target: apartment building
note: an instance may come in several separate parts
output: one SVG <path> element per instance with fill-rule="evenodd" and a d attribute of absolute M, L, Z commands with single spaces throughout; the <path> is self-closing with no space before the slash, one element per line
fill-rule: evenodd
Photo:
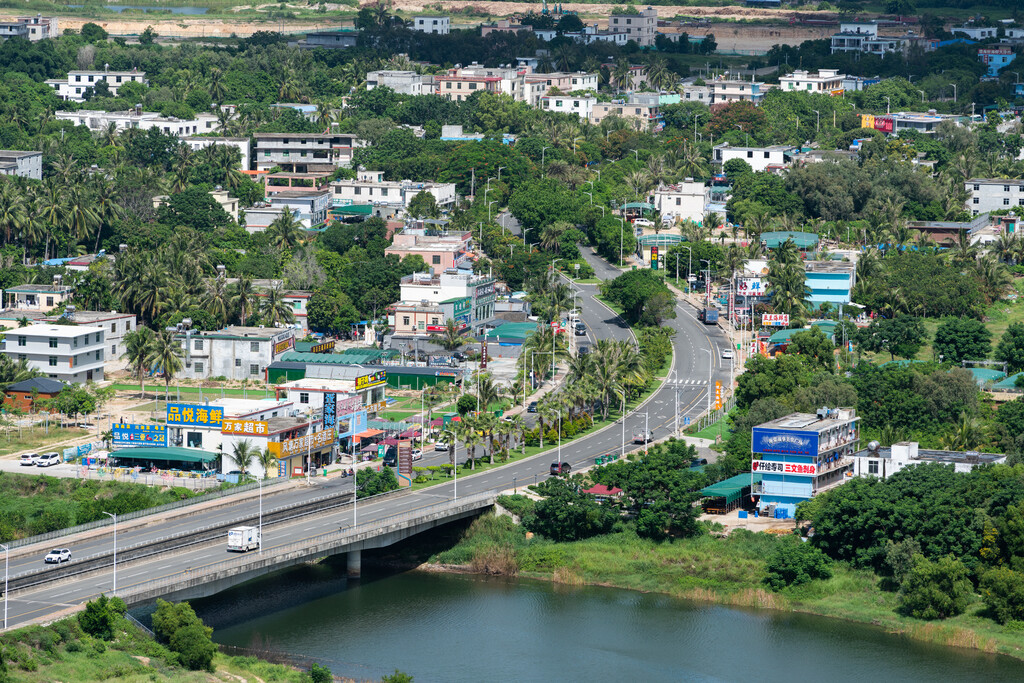
<path fill-rule="evenodd" d="M 515 24 L 506 19 L 500 19 L 492 24 L 485 24 L 481 25 L 481 37 L 485 37 L 492 33 L 508 33 L 533 32 L 533 28 L 529 25 Z"/>
<path fill-rule="evenodd" d="M 331 203 L 331 194 L 327 189 L 319 190 L 312 189 L 308 190 L 296 189 L 276 192 L 267 196 L 267 201 L 271 209 L 282 210 L 288 208 L 302 227 L 308 230 L 317 228 L 327 221 Z"/>
<path fill-rule="evenodd" d="M 437 76 L 437 94 L 452 101 L 463 101 L 478 91 L 509 95 L 518 101 L 527 101 L 528 98 L 525 91 L 525 70 L 509 67 L 487 68 L 474 63 L 469 66 L 449 69 L 445 74 Z"/>
<path fill-rule="evenodd" d="M 732 146 L 727 143 L 714 146 L 714 162 L 723 165 L 731 159 L 741 159 L 748 163 L 755 172 L 778 171 L 789 165 L 795 148 L 785 145 L 776 145 L 765 147 Z"/>
<path fill-rule="evenodd" d="M 457 268 L 468 260 L 471 250 L 471 242 L 472 236 L 470 232 L 460 232 L 437 235 L 427 234 L 427 229 L 406 229 L 394 235 L 390 246 L 385 249 L 385 254 L 394 254 L 402 258 L 411 255 L 419 255 L 434 272 L 439 272 Z"/>
<path fill-rule="evenodd" d="M 599 74 L 582 72 L 555 72 L 551 73 L 530 73 L 525 76 L 526 82 L 541 82 L 546 88 L 545 92 L 553 88 L 565 93 L 587 90 L 597 91 L 599 86 Z"/>
<path fill-rule="evenodd" d="M 413 22 L 413 29 L 420 32 L 442 35 L 448 35 L 450 32 L 450 17 L 446 16 L 415 16 Z"/>
<path fill-rule="evenodd" d="M 359 170 L 356 179 L 344 179 L 331 182 L 331 206 L 349 206 L 355 204 L 370 204 L 374 206 L 373 214 L 382 217 L 402 217 L 413 198 L 421 192 L 430 194 L 441 209 L 446 210 L 455 204 L 457 186 L 453 183 L 437 183 L 429 181 L 414 182 L 409 180 L 395 181 L 385 181 L 383 172 Z"/>
<path fill-rule="evenodd" d="M 443 327 L 448 316 L 471 328 L 475 334 L 495 318 L 495 281 L 493 277 L 448 269 L 439 273 L 416 273 L 402 278 L 400 286 L 401 300 L 393 306 L 393 323 L 397 334 L 416 334 L 425 335 L 439 330 L 435 329 L 428 331 L 428 327 Z"/>
<path fill-rule="evenodd" d="M 42 152 L 32 151 L 0 150 L 0 175 L 7 175 L 42 180 Z"/>
<path fill-rule="evenodd" d="M 633 91 L 641 89 L 647 81 L 647 65 L 631 65 L 627 76 L 620 81 L 615 75 L 616 64 L 613 62 L 602 64 L 603 68 L 607 69 L 610 75 L 610 87 L 617 89 L 619 91 Z"/>
<path fill-rule="evenodd" d="M 73 384 L 82 384 L 88 381 L 101 381 L 104 377 L 104 361 L 106 357 L 105 330 L 101 327 L 59 325 L 39 323 L 8 332 L 2 342 L 2 352 L 15 362 L 25 360 L 29 367 L 40 371 L 50 378 Z"/>
<path fill-rule="evenodd" d="M 230 326 L 218 331 L 175 333 L 175 339 L 180 341 L 184 354 L 184 366 L 180 374 L 183 379 L 206 379 L 212 377 L 225 377 L 232 380 L 265 378 L 265 370 L 275 358 L 294 347 L 294 329 Z"/>
<path fill-rule="evenodd" d="M 763 99 L 765 93 L 769 88 L 764 83 L 752 81 L 717 79 L 710 82 L 711 98 L 711 104 L 718 104 L 745 101 L 758 106 Z"/>
<path fill-rule="evenodd" d="M 653 194 L 653 204 L 662 217 L 677 220 L 701 222 L 710 201 L 710 189 L 701 181 L 695 181 L 691 177 L 672 185 L 660 185 Z"/>
<path fill-rule="evenodd" d="M 136 82 L 148 85 L 148 81 L 145 76 L 145 72 L 134 71 L 113 71 L 75 70 L 69 72 L 65 79 L 48 79 L 44 82 L 54 89 L 61 99 L 76 102 L 84 102 L 86 90 L 93 89 L 101 82 L 106 82 L 112 96 L 116 97 L 121 86 L 127 83 Z"/>
<path fill-rule="evenodd" d="M 95 110 L 61 111 L 55 112 L 55 119 L 72 122 L 75 126 L 86 126 L 90 131 L 99 132 L 106 130 L 113 124 L 118 131 L 130 129 L 148 130 L 154 128 L 165 134 L 185 137 L 217 131 L 220 125 L 216 116 L 209 113 L 197 114 L 194 119 L 179 119 L 175 117 L 166 117 L 159 113 L 142 111 L 141 106 L 134 109 L 111 112 Z"/>
<path fill-rule="evenodd" d="M 629 34 L 624 30 L 611 28 L 602 30 L 596 23 L 592 25 L 585 25 L 582 31 L 574 32 L 563 32 L 561 36 L 582 44 L 593 44 L 601 41 L 623 46 L 629 41 Z M 534 33 L 539 39 L 550 42 L 560 35 L 555 29 L 535 29 Z"/>
<path fill-rule="evenodd" d="M 4 306 L 6 310 L 46 313 L 70 300 L 72 293 L 71 288 L 55 281 L 60 278 L 56 275 L 54 284 L 30 284 L 14 286 L 4 290 Z"/>
<path fill-rule="evenodd" d="M 255 146 L 254 153 L 256 170 L 265 171 L 275 167 L 281 167 L 283 171 L 303 173 L 309 172 L 332 171 L 337 168 L 350 166 L 354 149 L 365 146 L 365 142 L 352 135 L 335 133 L 254 133 Z"/>
<path fill-rule="evenodd" d="M 0 38 L 5 39 L 12 37 L 20 37 L 33 42 L 49 38 L 55 38 L 59 36 L 58 17 L 43 17 L 38 13 L 35 17 L 18 17 L 11 21 L 0 22 Z"/>
<path fill-rule="evenodd" d="M 650 6 L 645 9 L 640 10 L 635 14 L 612 14 L 609 20 L 609 28 L 615 30 L 623 30 L 627 35 L 627 40 L 633 40 L 641 47 L 650 47 L 654 45 L 657 25 L 657 11 Z"/>
<path fill-rule="evenodd" d="M 958 36 L 965 37 L 972 40 L 979 41 L 996 38 L 998 33 L 998 29 L 994 27 L 978 27 L 965 25 L 960 27 L 952 27 L 949 32 L 954 36 Z"/>
<path fill-rule="evenodd" d="M 367 73 L 365 86 L 368 91 L 378 87 L 388 87 L 399 94 L 415 95 L 432 94 L 437 90 L 434 76 L 419 74 L 413 71 L 389 70 L 378 70 Z"/>
<path fill-rule="evenodd" d="M 975 215 L 998 210 L 1013 209 L 1019 212 L 1024 205 L 1024 180 L 1016 179 L 990 179 L 977 178 L 966 181 L 965 189 L 970 195 L 965 208 Z"/>
<path fill-rule="evenodd" d="M 305 35 L 305 39 L 297 42 L 296 46 L 302 49 L 344 49 L 355 47 L 358 41 L 358 31 L 351 28 L 343 28 L 334 30 L 309 32 Z"/>
<path fill-rule="evenodd" d="M 617 100 L 607 103 L 595 103 L 591 109 L 590 122 L 595 125 L 599 125 L 607 116 L 617 116 L 624 119 L 632 120 L 637 126 L 645 128 L 653 124 L 661 118 L 660 107 L 656 105 L 622 100 Z"/>
<path fill-rule="evenodd" d="M 597 97 L 585 97 L 565 95 L 547 95 L 540 98 L 539 106 L 545 111 L 549 111 L 561 113 L 574 114 L 585 120 L 590 120 L 593 108 L 597 103 Z"/>
<path fill-rule="evenodd" d="M 684 101 L 693 101 L 709 105 L 713 103 L 712 96 L 712 88 L 708 85 L 696 85 L 691 83 L 682 85 L 681 99 Z"/>
<path fill-rule="evenodd" d="M 1016 54 L 1010 47 L 999 47 L 997 48 L 986 48 L 978 49 L 978 59 L 988 68 L 983 78 L 990 79 L 997 79 L 1000 71 L 1014 61 Z"/>
<path fill-rule="evenodd" d="M 804 92 L 821 93 L 835 95 L 841 95 L 843 91 L 842 83 L 845 78 L 844 74 L 839 74 L 837 69 L 820 69 L 818 73 L 812 74 L 805 70 L 797 70 L 788 75 L 780 77 L 779 84 L 780 89 L 786 92 Z"/>

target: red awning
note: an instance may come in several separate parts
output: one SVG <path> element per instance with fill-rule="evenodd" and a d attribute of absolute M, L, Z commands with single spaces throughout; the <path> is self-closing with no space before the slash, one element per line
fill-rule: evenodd
<path fill-rule="evenodd" d="M 623 490 L 617 487 L 606 487 L 608 486 L 598 484 L 589 489 L 583 490 L 582 493 L 599 496 L 614 496 L 622 494 Z"/>
<path fill-rule="evenodd" d="M 417 429 L 410 429 L 403 432 L 399 435 L 399 438 L 416 438 L 420 437 L 420 431 Z"/>
<path fill-rule="evenodd" d="M 384 433 L 384 430 L 374 429 L 369 429 L 354 435 L 353 439 L 361 439 L 371 438 L 379 435 Z"/>

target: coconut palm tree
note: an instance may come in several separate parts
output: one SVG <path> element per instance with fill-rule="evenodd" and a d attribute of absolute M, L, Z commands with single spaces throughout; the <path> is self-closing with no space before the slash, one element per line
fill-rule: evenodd
<path fill-rule="evenodd" d="M 497 403 L 501 400 L 501 390 L 494 382 L 490 373 L 478 374 L 476 386 L 479 405 L 481 413 L 489 410 L 490 405 Z"/>
<path fill-rule="evenodd" d="M 254 462 L 256 462 L 259 455 L 259 451 L 249 440 L 243 440 L 234 443 L 231 456 L 237 468 L 241 473 L 243 477 L 248 474 Z"/>
<path fill-rule="evenodd" d="M 231 308 L 231 295 L 228 289 L 226 282 L 223 278 L 216 278 L 202 299 L 203 306 L 216 318 L 223 324 L 226 324 Z"/>
<path fill-rule="evenodd" d="M 165 379 L 165 393 L 169 394 L 169 384 L 171 380 L 183 367 L 183 351 L 180 342 L 174 338 L 173 333 L 168 330 L 163 330 L 154 336 L 149 355 L 146 358 L 146 365 L 162 371 Z"/>
<path fill-rule="evenodd" d="M 544 447 L 545 425 L 550 428 L 557 421 L 561 408 L 561 404 L 554 394 L 548 394 L 538 402 L 537 410 L 538 420 L 540 428 L 540 447 Z"/>
<path fill-rule="evenodd" d="M 471 471 L 475 469 L 475 451 L 481 440 L 479 434 L 479 427 L 475 419 L 467 415 L 462 418 L 455 430 L 458 439 L 463 441 L 466 448 L 471 467 Z"/>
<path fill-rule="evenodd" d="M 277 467 L 278 458 L 267 448 L 264 449 L 257 452 L 256 456 L 256 460 L 264 471 L 263 479 L 265 480 L 270 478 L 270 472 Z"/>
<path fill-rule="evenodd" d="M 293 248 L 303 241 L 302 225 L 293 212 L 286 206 L 280 216 L 272 222 L 268 228 L 268 232 L 271 236 L 272 243 L 276 246 L 283 248 Z"/>
<path fill-rule="evenodd" d="M 447 351 L 454 351 L 461 347 L 466 341 L 462 334 L 462 330 L 457 322 L 451 318 L 446 319 L 444 329 L 441 334 L 433 334 L 429 336 L 430 341 L 439 345 Z"/>
<path fill-rule="evenodd" d="M 242 326 L 245 326 L 246 322 L 247 316 L 257 295 L 251 278 L 243 275 L 232 289 L 232 293 L 230 299 L 232 308 L 238 312 Z"/>

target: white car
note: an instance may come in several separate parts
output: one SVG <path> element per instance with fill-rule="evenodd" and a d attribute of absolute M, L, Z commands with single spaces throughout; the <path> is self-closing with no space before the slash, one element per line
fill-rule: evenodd
<path fill-rule="evenodd" d="M 423 456 L 422 450 L 418 448 L 413 448 L 411 455 L 412 460 L 415 461 L 421 460 Z"/>
<path fill-rule="evenodd" d="M 732 350 L 726 349 L 721 352 L 721 358 L 727 360 L 733 359 L 734 355 Z"/>
<path fill-rule="evenodd" d="M 71 560 L 71 553 L 69 549 L 65 548 L 63 549 L 55 549 L 50 551 L 44 558 L 44 563 L 54 563 L 59 564 Z"/>
<path fill-rule="evenodd" d="M 434 444 L 434 450 L 437 452 L 449 452 L 449 446 L 447 442 L 439 441 Z"/>
<path fill-rule="evenodd" d="M 56 465 L 61 463 L 61 456 L 56 452 L 51 452 L 39 456 L 35 464 L 39 467 L 47 467 Z"/>
<path fill-rule="evenodd" d="M 19 460 L 20 466 L 35 466 L 38 455 L 34 453 L 27 453 L 21 455 Z"/>

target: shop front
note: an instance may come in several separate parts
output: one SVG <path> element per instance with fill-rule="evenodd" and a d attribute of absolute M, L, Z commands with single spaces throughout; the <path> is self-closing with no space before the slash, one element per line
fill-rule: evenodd
<path fill-rule="evenodd" d="M 269 442 L 268 447 L 278 461 L 278 476 L 290 477 L 295 476 L 304 476 L 310 468 L 315 469 L 323 467 L 333 462 L 335 439 L 335 431 L 331 429 L 324 429 L 309 435 L 278 442 Z"/>

